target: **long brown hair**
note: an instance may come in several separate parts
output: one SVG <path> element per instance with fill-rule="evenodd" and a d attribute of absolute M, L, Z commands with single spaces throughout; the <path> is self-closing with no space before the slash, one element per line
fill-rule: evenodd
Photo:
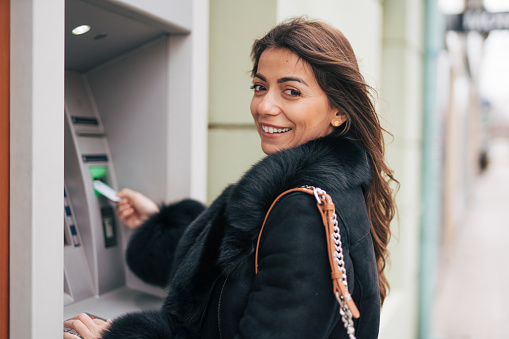
<path fill-rule="evenodd" d="M 339 30 L 322 22 L 300 18 L 295 18 L 278 25 L 272 29 L 263 37 L 254 42 L 251 55 L 253 62 L 252 76 L 256 74 L 260 57 L 265 50 L 271 48 L 280 48 L 289 50 L 297 55 L 311 66 L 317 81 L 323 91 L 327 94 L 330 105 L 340 110 L 346 117 L 346 125 L 343 134 L 349 131 L 359 140 L 364 147 L 371 161 L 372 167 L 372 180 L 364 193 L 370 224 L 371 236 L 373 241 L 378 272 L 380 295 L 382 304 L 388 292 L 389 285 L 384 273 L 389 254 L 387 248 L 391 236 L 390 223 L 395 216 L 396 208 L 391 183 L 400 184 L 393 176 L 392 171 L 386 163 L 384 157 L 385 148 L 383 136 L 383 132 L 387 132 L 382 128 L 374 106 L 372 94 L 373 90 L 365 81 L 359 70 L 356 57 L 349 42 Z"/>

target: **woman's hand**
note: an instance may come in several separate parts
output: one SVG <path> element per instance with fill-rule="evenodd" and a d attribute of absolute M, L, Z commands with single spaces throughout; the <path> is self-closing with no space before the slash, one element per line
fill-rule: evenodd
<path fill-rule="evenodd" d="M 101 337 L 101 333 L 109 327 L 112 321 L 109 319 L 106 321 L 99 319 L 92 319 L 88 314 L 82 313 L 64 322 L 64 327 L 72 328 L 77 332 L 85 339 L 98 339 Z M 75 339 L 79 337 L 70 333 L 64 332 L 64 339 Z"/>
<path fill-rule="evenodd" d="M 121 198 L 117 205 L 116 214 L 120 221 L 130 229 L 135 229 L 140 226 L 152 215 L 159 212 L 159 208 L 154 202 L 144 195 L 136 191 L 125 188 L 116 194 Z"/>

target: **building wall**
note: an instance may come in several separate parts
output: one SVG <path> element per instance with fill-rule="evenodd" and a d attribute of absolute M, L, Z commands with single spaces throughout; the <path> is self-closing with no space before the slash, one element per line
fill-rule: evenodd
<path fill-rule="evenodd" d="M 210 0 L 209 77 L 209 119 L 208 142 L 208 189 L 207 196 L 209 202 L 217 197 L 228 184 L 236 182 L 247 169 L 263 156 L 257 131 L 252 120 L 249 108 L 250 102 L 252 96 L 250 71 L 252 66 L 250 59 L 251 46 L 255 38 L 260 37 L 276 23 L 276 2 L 272 0 L 262 0 L 254 2 L 248 2 L 232 0 Z"/>
<path fill-rule="evenodd" d="M 297 0 L 259 1 L 254 5 L 244 2 L 240 5 L 237 0 L 210 0 L 209 133 L 208 201 L 213 200 L 227 184 L 236 182 L 251 165 L 263 156 L 259 146 L 259 139 L 249 112 L 249 104 L 252 94 L 249 88 L 251 81 L 249 73 L 251 63 L 249 58 L 250 48 L 254 39 L 261 36 L 275 24 L 290 17 L 303 15 L 323 20 L 340 29 L 350 41 L 358 59 L 361 70 L 368 83 L 376 89 L 378 94 L 377 107 L 384 125 L 394 136 L 394 140 L 388 136 L 387 158 L 402 186 L 398 196 L 399 212 L 399 223 L 395 222 L 393 228 L 394 237 L 390 245 L 392 265 L 386 270 L 391 284 L 391 292 L 382 311 L 381 338 L 414 338 L 417 332 L 418 261 L 419 240 L 421 147 L 423 35 L 423 0 L 361 0 L 357 1 L 335 0 Z"/>
<path fill-rule="evenodd" d="M 391 264 L 387 272 L 391 287 L 391 292 L 382 313 L 381 338 L 416 338 L 417 320 L 419 239 L 421 204 L 421 189 L 422 125 L 423 21 L 423 0 L 390 0 L 384 2 L 383 78 L 381 95 L 386 103 L 381 110 L 382 115 L 386 120 L 386 126 L 394 135 L 394 139 L 388 138 L 387 155 L 388 161 L 401 185 L 397 198 L 399 217 L 393 224 L 393 237 L 389 246 L 391 253 Z"/>
<path fill-rule="evenodd" d="M 62 335 L 63 301 L 63 248 L 62 244 L 63 220 L 62 216 L 63 196 L 63 147 L 64 57 L 64 0 L 45 2 L 30 0 L 26 1 L 11 1 L 10 52 L 10 151 L 9 261 L 9 301 L 9 338 L 55 338 Z"/>

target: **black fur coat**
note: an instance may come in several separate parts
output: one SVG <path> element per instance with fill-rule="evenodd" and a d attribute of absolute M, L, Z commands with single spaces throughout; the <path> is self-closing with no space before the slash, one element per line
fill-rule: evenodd
<path fill-rule="evenodd" d="M 371 169 L 365 152 L 361 146 L 350 138 L 331 134 L 303 145 L 268 156 L 255 165 L 234 185 L 229 186 L 207 209 L 197 202 L 188 200 L 164 207 L 132 236 L 126 258 L 130 267 L 141 279 L 162 287 L 170 283 L 170 290 L 160 311 L 131 313 L 114 320 L 109 330 L 103 335 L 103 339 L 116 338 L 348 338 L 339 316 L 337 303 L 333 294 L 323 225 L 312 196 L 302 193 L 291 193 L 280 200 L 269 216 L 260 245 L 258 275 L 254 273 L 254 250 L 263 220 L 270 205 L 279 194 L 288 189 L 305 185 L 317 186 L 327 191 L 333 198 L 339 219 L 350 292 L 362 316 L 355 322 L 357 338 L 378 338 L 380 304 L 376 264 L 363 193 L 371 178 Z"/>

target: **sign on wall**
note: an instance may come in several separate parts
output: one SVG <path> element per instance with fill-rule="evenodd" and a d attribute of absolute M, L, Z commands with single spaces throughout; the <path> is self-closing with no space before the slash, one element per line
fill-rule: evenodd
<path fill-rule="evenodd" d="M 456 15 L 449 15 L 446 17 L 448 30 L 461 31 L 465 32 L 468 31 L 489 32 L 493 30 L 502 30 L 509 29 L 509 12 L 497 12 L 475 11 L 465 11 L 467 12 Z"/>

